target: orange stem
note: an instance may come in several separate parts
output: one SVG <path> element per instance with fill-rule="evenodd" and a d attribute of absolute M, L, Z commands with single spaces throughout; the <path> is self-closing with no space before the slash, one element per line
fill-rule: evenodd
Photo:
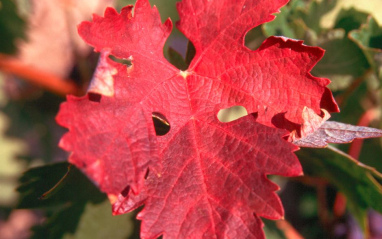
<path fill-rule="evenodd" d="M 373 108 L 374 109 L 370 109 L 365 112 L 360 119 L 357 125 L 360 126 L 369 126 L 372 121 L 378 118 L 379 112 L 377 109 Z M 349 150 L 349 155 L 356 159 L 358 159 L 362 148 L 363 143 L 363 139 L 355 139 L 351 144 Z"/>
<path fill-rule="evenodd" d="M 346 211 L 347 198 L 346 197 L 343 193 L 339 192 L 336 195 L 333 207 L 333 211 L 334 215 L 338 218 L 344 215 Z"/>
<path fill-rule="evenodd" d="M 372 71 L 372 69 L 369 69 L 361 76 L 355 79 L 349 87 L 348 86 L 344 93 L 336 97 L 336 101 L 340 108 L 343 108 L 344 104 L 351 95 L 363 82 L 369 73 L 370 74 Z"/>
<path fill-rule="evenodd" d="M 333 208 L 334 213 L 336 217 L 340 217 L 341 216 L 345 213 L 346 209 L 347 200 L 345 195 L 339 192 L 338 192 L 336 196 L 335 202 Z M 376 109 L 369 109 L 362 115 L 357 125 L 360 126 L 369 126 L 371 122 L 377 118 L 378 118 L 378 110 Z M 360 155 L 363 143 L 363 139 L 355 139 L 351 144 L 349 150 L 349 155 L 358 160 L 359 156 Z"/>
<path fill-rule="evenodd" d="M 10 74 L 15 75 L 28 81 L 33 84 L 37 85 L 55 93 L 64 96 L 68 94 L 78 95 L 82 94 L 80 88 L 69 79 L 63 79 L 53 74 L 45 72 L 24 64 L 22 61 L 12 58 L 9 56 L 0 53 L 0 71 Z"/>
<path fill-rule="evenodd" d="M 276 222 L 276 226 L 281 230 L 284 232 L 286 238 L 289 239 L 304 239 L 298 232 L 291 224 L 284 220 L 279 220 L 277 221 Z"/>
<path fill-rule="evenodd" d="M 322 185 L 324 186 L 328 184 L 328 181 L 322 178 L 317 177 L 313 177 L 304 175 L 305 176 L 295 177 L 290 179 L 293 180 L 297 182 L 299 182 L 312 187 L 317 187 Z"/>

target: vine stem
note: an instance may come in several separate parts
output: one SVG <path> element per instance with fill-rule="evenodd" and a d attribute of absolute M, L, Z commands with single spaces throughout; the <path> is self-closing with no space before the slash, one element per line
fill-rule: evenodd
<path fill-rule="evenodd" d="M 276 225 L 278 228 L 284 232 L 286 238 L 289 239 L 304 239 L 298 232 L 290 223 L 285 220 L 278 220 L 277 222 L 276 220 Z"/>
<path fill-rule="evenodd" d="M 347 100 L 356 89 L 363 83 L 367 76 L 373 72 L 373 70 L 371 69 L 369 69 L 365 71 L 363 75 L 355 79 L 345 91 L 344 93 L 337 97 L 336 96 L 336 101 L 340 108 L 343 108 L 345 103 Z"/>
<path fill-rule="evenodd" d="M 369 126 L 371 122 L 379 117 L 380 113 L 379 109 L 373 108 L 368 110 L 361 116 L 361 117 L 357 125 L 360 126 Z M 362 148 L 363 143 L 363 139 L 355 139 L 351 144 L 349 150 L 349 155 L 356 159 L 358 159 Z"/>
<path fill-rule="evenodd" d="M 317 196 L 318 217 L 322 225 L 328 230 L 329 230 L 331 220 L 329 216 L 328 207 L 326 200 L 327 196 L 326 190 L 329 182 L 323 178 L 307 176 L 301 176 L 303 177 L 293 178 L 293 180 L 294 180 L 309 186 L 314 187 L 316 188 Z"/>
<path fill-rule="evenodd" d="M 0 53 L 0 71 L 17 76 L 33 84 L 41 87 L 47 90 L 63 96 L 68 94 L 77 95 L 81 95 L 82 91 L 72 80 L 68 79 L 63 79 L 55 75 L 32 67 L 25 64 L 19 60 L 15 59 L 10 56 L 6 55 Z"/>
<path fill-rule="evenodd" d="M 338 192 L 336 196 L 333 208 L 333 211 L 336 217 L 341 217 L 346 211 L 347 199 L 345 195 L 339 192 Z M 368 110 L 361 116 L 361 117 L 357 125 L 360 126 L 369 126 L 371 122 L 379 117 L 380 113 L 380 112 L 377 108 L 373 108 Z M 363 139 L 356 139 L 351 143 L 348 154 L 355 159 L 358 160 L 363 144 Z"/>

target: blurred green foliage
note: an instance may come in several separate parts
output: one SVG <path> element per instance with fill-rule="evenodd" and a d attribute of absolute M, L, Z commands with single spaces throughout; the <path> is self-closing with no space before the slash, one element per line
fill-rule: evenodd
<path fill-rule="evenodd" d="M 304 173 L 313 176 L 324 178 L 333 185 L 337 187 L 346 197 L 348 200 L 348 205 L 350 210 L 360 223 L 363 229 L 366 230 L 367 224 L 366 218 L 368 209 L 372 208 L 382 214 L 382 204 L 380 201 L 382 190 L 382 185 L 379 183 L 382 182 L 382 174 L 381 174 L 373 168 L 364 165 L 345 153 L 331 146 L 327 148 L 325 149 L 314 149 L 304 148 L 296 153 L 302 165 L 303 165 Z"/>
<path fill-rule="evenodd" d="M 16 43 L 16 39 L 25 39 L 25 21 L 18 15 L 17 8 L 14 1 L 10 0 L 0 0 L 0 41 L 0 53 L 12 54 L 16 53 L 17 49 Z"/>
<path fill-rule="evenodd" d="M 66 173 L 68 164 L 58 162 L 67 159 L 67 154 L 56 146 L 64 131 L 55 124 L 54 117 L 63 98 L 37 89 L 36 87 L 7 75 L 2 86 L 6 96 L 4 103 L 0 105 L 2 114 L 9 122 L 4 130 L 0 143 L 14 138 L 24 143 L 21 154 L 0 154 L 0 161 L 5 162 L 22 162 L 20 168 L 38 164 L 42 166 L 30 170 L 20 176 L 18 189 L 19 195 L 18 208 L 38 209 L 46 220 L 33 228 L 33 238 L 129 238 L 136 238 L 131 233 L 139 230 L 130 219 L 130 214 L 112 218 L 110 205 L 105 196 L 79 171 L 73 167 L 60 186 L 52 191 L 48 198 L 43 200 L 37 198 L 54 186 Z M 326 50 L 325 57 L 312 69 L 312 75 L 329 78 L 333 81 L 329 86 L 341 108 L 341 113 L 332 115 L 332 120 L 356 124 L 371 110 L 380 113 L 369 120 L 368 125 L 382 129 L 381 113 L 382 49 L 382 28 L 375 18 L 375 14 L 382 12 L 382 3 L 372 12 L 361 10 L 356 6 L 351 8 L 343 8 L 338 11 L 331 24 L 323 24 L 322 19 L 343 4 L 344 0 L 292 0 L 276 14 L 276 20 L 257 27 L 247 34 L 245 44 L 251 49 L 256 49 L 266 37 L 275 35 L 304 40 L 305 44 L 321 47 Z M 307 238 L 342 237 L 331 230 L 344 221 L 349 224 L 356 217 L 360 226 L 367 234 L 368 210 L 373 209 L 382 213 L 382 196 L 380 171 L 382 173 L 382 142 L 378 139 L 371 139 L 364 142 L 358 162 L 346 154 L 328 149 L 303 149 L 296 153 L 301 161 L 307 178 L 317 178 L 327 183 L 325 187 L 329 219 L 333 227 L 327 228 L 319 224 L 320 218 L 320 210 L 317 205 L 323 202 L 317 195 L 319 186 L 310 184 L 298 179 L 281 179 L 285 184 L 281 193 L 286 213 L 286 219 L 290 220 L 293 226 Z M 19 16 L 17 5 L 13 0 L 0 0 L 0 53 L 15 55 L 17 51 L 17 42 L 22 39 L 26 39 L 26 31 L 28 23 Z M 193 47 L 176 28 L 166 44 L 164 52 L 169 61 L 180 69 L 186 69 L 194 54 Z M 152 0 L 151 3 L 157 5 L 163 21 L 170 17 L 175 23 L 178 19 L 175 4 L 176 0 Z M 335 216 L 332 209 L 337 192 L 342 192 L 347 198 L 348 213 L 339 217 Z M 285 234 L 274 221 L 265 221 L 265 231 L 269 239 L 286 238 Z M 11 204 L 0 205 L 0 221 L 6 221 L 13 209 Z M 76 65 L 70 75 L 73 81 L 80 82 L 78 71 L 83 66 Z M 134 0 L 118 0 L 114 5 L 119 9 L 128 4 L 133 4 Z M 344 152 L 349 152 L 349 145 L 333 145 Z M 89 64 L 87 71 L 93 71 L 95 63 Z M 348 227 L 347 236 L 352 233 L 352 228 Z M 79 87 L 86 87 L 88 81 Z M 5 184 L 0 180 L 0 188 Z"/>
<path fill-rule="evenodd" d="M 96 186 L 89 181 L 80 171 L 73 166 L 69 168 L 69 163 L 58 163 L 35 168 L 24 173 L 20 179 L 20 185 L 17 190 L 21 194 L 17 208 L 36 208 L 45 209 L 45 212 L 48 216 L 48 220 L 41 225 L 34 228 L 34 234 L 32 238 L 43 238 L 47 239 L 66 238 L 127 238 L 132 232 L 132 224 L 128 222 L 130 215 L 127 214 L 116 217 L 111 216 L 111 206 L 105 195 L 98 190 Z M 67 172 L 67 175 L 60 184 L 56 188 L 54 187 Z M 49 192 L 44 198 L 40 197 L 47 192 Z"/>

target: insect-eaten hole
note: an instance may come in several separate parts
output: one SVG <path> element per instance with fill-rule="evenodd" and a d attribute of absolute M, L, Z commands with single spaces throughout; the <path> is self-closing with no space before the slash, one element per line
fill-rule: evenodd
<path fill-rule="evenodd" d="M 245 107 L 241 106 L 232 106 L 232 107 L 224 109 L 222 109 L 218 112 L 217 116 L 220 122 L 227 123 L 227 122 L 231 122 L 248 115 L 248 113 Z"/>
<path fill-rule="evenodd" d="M 122 190 L 120 194 L 124 197 L 127 197 L 130 191 L 130 186 L 129 185 L 127 186 Z"/>
<path fill-rule="evenodd" d="M 147 179 L 149 175 L 150 171 L 151 170 L 147 169 L 145 174 L 144 179 Z"/>
<path fill-rule="evenodd" d="M 184 41 L 180 41 L 178 42 L 183 44 L 178 44 L 178 43 L 172 46 L 170 46 L 168 50 L 164 50 L 164 54 L 170 63 L 182 71 L 186 71 L 188 69 L 191 62 L 195 55 L 196 51 L 194 46 L 191 41 L 188 41 L 188 42 L 187 46 L 182 43 L 183 42 L 187 42 L 186 38 L 182 35 L 183 36 L 179 36 L 185 40 Z M 187 50 L 184 52 L 183 48 Z"/>
<path fill-rule="evenodd" d="M 192 42 L 190 40 L 187 45 L 186 55 L 185 56 L 185 60 L 187 65 L 191 65 L 190 64 L 194 57 L 196 53 L 196 50 Z"/>
<path fill-rule="evenodd" d="M 122 64 L 123 64 L 129 67 L 130 65 L 131 67 L 132 63 L 130 59 L 118 58 L 112 55 L 109 55 L 109 58 L 115 62 Z"/>
<path fill-rule="evenodd" d="M 152 118 L 154 125 L 155 131 L 157 136 L 162 136 L 167 134 L 170 130 L 170 124 L 164 115 L 158 112 L 153 112 L 152 114 Z"/>
<path fill-rule="evenodd" d="M 90 101 L 99 103 L 101 101 L 102 95 L 100 94 L 89 92 L 88 94 L 88 98 Z"/>
<path fill-rule="evenodd" d="M 253 50 L 257 50 L 266 38 L 263 34 L 263 32 L 260 25 L 258 27 L 251 29 L 245 36 L 245 46 L 250 49 Z"/>

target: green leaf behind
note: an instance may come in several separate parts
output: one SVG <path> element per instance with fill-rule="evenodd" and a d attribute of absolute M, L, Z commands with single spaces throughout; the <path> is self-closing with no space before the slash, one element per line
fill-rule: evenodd
<path fill-rule="evenodd" d="M 21 39 L 25 39 L 25 21 L 18 15 L 16 6 L 13 0 L 0 0 L 0 52 L 7 54 L 12 54 L 16 53 L 17 49 L 15 41 L 17 38 Z"/>
<path fill-rule="evenodd" d="M 349 209 L 357 219 L 364 230 L 366 229 L 367 221 L 367 210 L 371 208 L 381 213 L 382 211 L 382 185 L 378 182 L 382 180 L 382 176 L 378 171 L 359 162 L 341 151 L 330 146 L 325 149 L 310 149 L 304 148 L 297 152 L 297 154 L 304 169 L 305 174 L 325 178 L 347 197 Z"/>
<path fill-rule="evenodd" d="M 69 164 L 67 163 L 58 163 L 31 169 L 25 173 L 20 180 L 21 184 L 17 190 L 20 192 L 20 199 L 18 208 L 26 208 L 43 209 L 47 217 L 43 224 L 34 228 L 34 234 L 32 238 L 44 238 L 48 239 L 67 238 L 114 238 L 118 239 L 126 238 L 132 233 L 132 225 L 129 214 L 117 216 L 112 216 L 111 206 L 105 195 L 99 191 L 93 183 L 75 167 L 71 167 L 70 172 L 60 185 L 56 188 L 44 199 L 39 199 L 41 195 L 50 190 L 66 174 Z"/>
<path fill-rule="evenodd" d="M 377 22 L 373 17 L 369 17 L 367 23 L 358 30 L 354 30 L 349 33 L 349 38 L 355 42 L 361 48 L 370 64 L 373 68 L 377 75 L 380 80 L 382 79 L 382 27 L 379 26 Z"/>

